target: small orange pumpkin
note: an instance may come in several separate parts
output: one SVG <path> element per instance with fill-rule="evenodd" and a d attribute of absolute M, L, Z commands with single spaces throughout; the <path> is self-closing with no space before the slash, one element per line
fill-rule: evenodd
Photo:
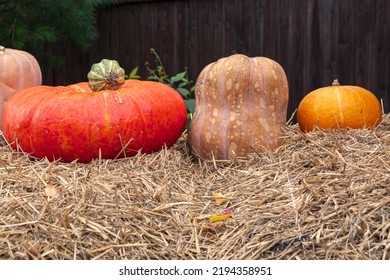
<path fill-rule="evenodd" d="M 17 91 L 34 86 L 41 85 L 42 81 L 42 77 L 40 67 L 37 61 L 33 55 L 21 50 L 6 48 L 0 45 L 0 119 L 1 119 L 3 109 L 5 101 Z M 0 120 L 0 130 L 2 129 L 1 122 Z"/>
<path fill-rule="evenodd" d="M 376 126 L 381 122 L 382 116 L 382 111 L 380 103 L 377 97 L 369 91 L 361 87 L 348 85 L 341 86 L 336 78 L 331 86 L 320 88 L 311 92 L 303 98 L 298 107 L 297 114 L 298 123 L 301 130 L 307 132 L 312 130 L 316 127 L 324 129 L 333 129 L 335 130 L 347 128 L 357 129 L 364 128 L 371 128 Z"/>

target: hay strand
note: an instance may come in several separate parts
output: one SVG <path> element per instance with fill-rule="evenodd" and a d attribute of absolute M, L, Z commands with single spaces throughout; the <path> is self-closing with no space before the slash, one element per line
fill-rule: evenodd
<path fill-rule="evenodd" d="M 12 151 L 4 139 L 0 140 L 0 259 L 390 259 L 390 116 L 385 114 L 382 123 L 374 129 L 333 132 L 315 131 L 308 134 L 302 133 L 296 125 L 289 124 L 284 134 L 285 144 L 276 151 L 263 153 L 255 152 L 247 158 L 237 158 L 234 163 L 221 161 L 198 161 L 191 157 L 184 136 L 171 148 L 149 155 L 140 154 L 131 158 L 108 160 L 98 159 L 88 164 L 53 162 L 29 159 L 27 154 Z M 232 212 L 230 218 L 210 223 L 210 217 L 223 215 L 228 210 Z"/>

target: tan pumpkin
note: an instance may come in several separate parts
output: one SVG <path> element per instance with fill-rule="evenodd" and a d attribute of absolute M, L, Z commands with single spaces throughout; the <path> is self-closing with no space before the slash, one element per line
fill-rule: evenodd
<path fill-rule="evenodd" d="M 42 81 L 42 77 L 40 67 L 34 56 L 25 51 L 7 48 L 0 46 L 0 119 L 1 117 L 5 101 L 17 91 L 34 86 L 41 85 Z M 0 129 L 2 129 L 1 124 L 0 120 Z"/>
<path fill-rule="evenodd" d="M 245 157 L 250 153 L 276 149 L 282 144 L 282 132 L 286 125 L 286 121 L 288 98 L 288 83 L 284 70 L 277 62 L 265 57 L 257 57 L 251 58 L 241 54 L 235 54 L 208 65 L 202 70 L 197 80 L 195 94 L 196 105 L 194 114 L 189 128 L 188 141 L 190 149 L 195 156 L 202 159 L 209 159 L 234 160 L 238 157 Z"/>

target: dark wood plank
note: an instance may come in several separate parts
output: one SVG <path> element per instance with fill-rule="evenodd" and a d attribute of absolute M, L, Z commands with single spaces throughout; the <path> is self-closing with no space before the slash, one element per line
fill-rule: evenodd
<path fill-rule="evenodd" d="M 265 56 L 275 60 L 285 69 L 289 82 L 290 94 L 289 115 L 295 110 L 303 96 L 312 90 L 330 84 L 334 78 L 338 78 L 342 84 L 357 84 L 370 90 L 383 100 L 385 112 L 390 111 L 390 2 L 386 0 L 249 0 L 165 0 L 159 1 L 137 0 L 122 0 L 119 4 L 100 10 L 97 16 L 99 36 L 87 51 L 76 50 L 68 46 L 49 47 L 48 51 L 64 55 L 64 63 L 60 68 L 42 68 L 44 83 L 50 85 L 62 85 L 86 80 L 86 75 L 92 64 L 104 58 L 117 59 L 128 74 L 134 67 L 139 66 L 144 79 L 148 75 L 143 63 L 154 60 L 148 49 L 155 48 L 159 54 L 168 72 L 173 75 L 187 67 L 191 79 L 195 81 L 199 73 L 207 64 L 236 52 L 252 56 Z"/>

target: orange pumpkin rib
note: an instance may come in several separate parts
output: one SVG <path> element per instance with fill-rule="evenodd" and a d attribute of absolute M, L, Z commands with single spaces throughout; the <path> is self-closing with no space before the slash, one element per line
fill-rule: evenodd
<path fill-rule="evenodd" d="M 370 92 L 366 90 L 362 91 L 360 91 L 360 93 L 359 97 L 361 100 L 362 105 L 363 109 L 363 114 L 365 118 L 365 121 L 364 126 L 367 127 L 373 127 L 378 126 L 382 118 L 382 109 L 379 101 L 375 95 L 374 95 Z M 359 89 L 354 88 L 355 91 Z"/>

